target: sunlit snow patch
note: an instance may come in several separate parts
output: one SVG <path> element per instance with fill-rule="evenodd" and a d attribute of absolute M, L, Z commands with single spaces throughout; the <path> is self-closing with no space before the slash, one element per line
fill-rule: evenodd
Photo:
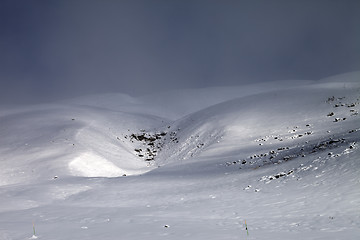
<path fill-rule="evenodd" d="M 126 172 L 111 162 L 93 153 L 84 153 L 69 163 L 69 167 L 72 173 L 77 176 L 92 177 L 117 177 L 126 174 Z"/>

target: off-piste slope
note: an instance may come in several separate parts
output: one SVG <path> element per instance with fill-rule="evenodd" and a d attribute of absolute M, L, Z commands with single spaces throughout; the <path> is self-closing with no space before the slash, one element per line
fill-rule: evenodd
<path fill-rule="evenodd" d="M 289 239 L 358 239 L 360 235 L 360 219 L 358 212 L 360 205 L 359 142 L 360 136 L 360 85 L 358 72 L 313 82 L 289 82 L 285 85 L 262 83 L 235 88 L 218 88 L 182 91 L 135 98 L 120 94 L 90 96 L 53 104 L 0 109 L 0 239 L 12 240 L 29 239 L 33 234 L 33 221 L 36 229 L 35 239 L 100 239 L 104 240 L 123 239 L 266 239 L 270 238 Z M 248 223 L 248 236 L 244 223 Z"/>
<path fill-rule="evenodd" d="M 353 136 L 357 136 L 357 128 L 359 105 L 358 83 L 353 81 L 347 82 L 345 78 L 353 75 L 340 76 L 337 82 L 332 78 L 328 81 L 324 80 L 320 83 L 306 81 L 301 86 L 299 80 L 292 83 L 277 82 L 281 86 L 276 86 L 262 83 L 240 87 L 211 88 L 197 91 L 191 90 L 153 95 L 153 102 L 150 97 L 136 98 L 121 94 L 97 95 L 70 100 L 55 104 L 31 106 L 2 111 L 0 129 L 2 136 L 0 148 L 2 164 L 0 183 L 3 185 L 27 181 L 32 178 L 52 178 L 61 175 L 93 177 L 116 177 L 143 173 L 164 165 L 214 159 L 246 162 L 243 167 L 249 164 L 267 164 L 307 153 L 319 142 L 333 139 L 341 140 L 341 135 L 353 130 Z M 262 159 L 248 159 L 253 155 L 259 155 Z M 168 120 L 177 116 L 178 120 Z"/>
<path fill-rule="evenodd" d="M 131 130 L 145 128 L 155 128 L 162 125 L 162 119 L 154 116 L 141 114 L 127 113 L 93 107 L 49 104 L 38 106 L 29 106 L 4 113 L 0 119 L 0 130 L 1 134 L 0 147 L 0 157 L 2 165 L 0 179 L 0 185 L 27 182 L 36 179 L 51 179 L 58 176 L 68 175 L 94 177 L 115 177 L 130 174 L 137 174 L 148 170 L 148 164 L 135 156 L 129 142 L 119 139 Z"/>
<path fill-rule="evenodd" d="M 241 96 L 248 95 L 251 91 L 263 91 L 265 89 L 251 85 L 243 87 L 229 87 L 194 90 L 188 89 L 181 92 L 162 93 L 140 98 L 135 98 L 122 94 L 109 94 L 86 96 L 51 104 L 8 108 L 2 107 L 1 111 L 0 126 L 1 137 L 0 146 L 1 160 L 3 164 L 1 171 L 0 184 L 3 185 L 30 181 L 30 179 L 47 179 L 63 175 L 69 175 L 93 177 L 116 177 L 126 175 L 139 174 L 153 169 L 157 165 L 147 159 L 154 159 L 162 147 L 167 144 L 164 136 L 158 135 L 162 132 L 169 132 L 167 139 L 175 139 L 168 127 L 174 121 L 169 119 L 180 117 L 218 103 Z M 133 139 L 132 134 L 144 134 L 144 129 L 162 138 L 158 143 L 162 146 L 152 146 L 149 152 L 146 146 L 151 142 L 144 144 Z M 144 152 L 138 152 L 141 148 Z"/>
<path fill-rule="evenodd" d="M 307 154 L 315 150 L 317 144 L 328 141 L 332 144 L 343 142 L 343 135 L 347 136 L 347 142 L 357 141 L 359 126 L 359 83 L 348 83 L 346 88 L 343 83 L 326 83 L 310 85 L 290 89 L 271 91 L 238 98 L 215 105 L 187 116 L 173 123 L 169 131 L 176 135 L 176 142 L 172 141 L 168 143 L 158 157 L 158 163 L 179 162 L 183 163 L 194 158 L 198 162 L 200 158 L 205 160 L 214 159 L 235 159 L 254 164 L 266 164 L 290 158 Z M 261 156 L 261 162 L 257 156 Z M 254 159 L 249 158 L 255 155 Z"/>

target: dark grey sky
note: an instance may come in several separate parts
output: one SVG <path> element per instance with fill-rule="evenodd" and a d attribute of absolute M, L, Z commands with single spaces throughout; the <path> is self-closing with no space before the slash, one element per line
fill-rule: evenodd
<path fill-rule="evenodd" d="M 31 102 L 46 101 L 92 93 L 109 92 L 123 92 L 133 95 L 148 93 L 164 89 L 235 85 L 250 81 L 294 79 L 316 79 L 331 75 L 360 69 L 360 0 L 240 0 L 236 1 L 226 0 L 128 0 L 0 0 L 0 103 Z"/>

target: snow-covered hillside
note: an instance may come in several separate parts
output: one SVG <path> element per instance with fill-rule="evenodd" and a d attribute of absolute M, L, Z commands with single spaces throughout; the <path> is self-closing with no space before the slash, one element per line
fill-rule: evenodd
<path fill-rule="evenodd" d="M 19 239 L 127 239 L 348 239 L 360 239 L 360 80 L 360 72 L 354 72 L 316 81 L 293 81 L 251 84 L 245 86 L 182 90 L 154 94 L 136 98 L 121 94 L 108 94 L 87 96 L 55 103 L 30 106 L 0 106 L 0 240 Z"/>

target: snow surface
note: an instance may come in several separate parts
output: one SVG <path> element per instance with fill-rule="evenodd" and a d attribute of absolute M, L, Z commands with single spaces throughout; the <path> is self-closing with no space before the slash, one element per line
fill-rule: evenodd
<path fill-rule="evenodd" d="M 50 104 L 11 107 L 0 106 L 0 240 L 37 239 L 74 239 L 78 240 L 93 239 L 109 240 L 122 239 L 314 239 L 360 239 L 360 152 L 359 148 L 360 132 L 360 71 L 314 81 L 292 81 L 254 84 L 246 86 L 180 90 L 155 94 L 136 98 L 121 94 L 108 94 L 88 96 Z M 245 227 L 245 219 L 248 227 L 248 235 Z M 37 231 L 34 236 L 33 223 Z"/>

